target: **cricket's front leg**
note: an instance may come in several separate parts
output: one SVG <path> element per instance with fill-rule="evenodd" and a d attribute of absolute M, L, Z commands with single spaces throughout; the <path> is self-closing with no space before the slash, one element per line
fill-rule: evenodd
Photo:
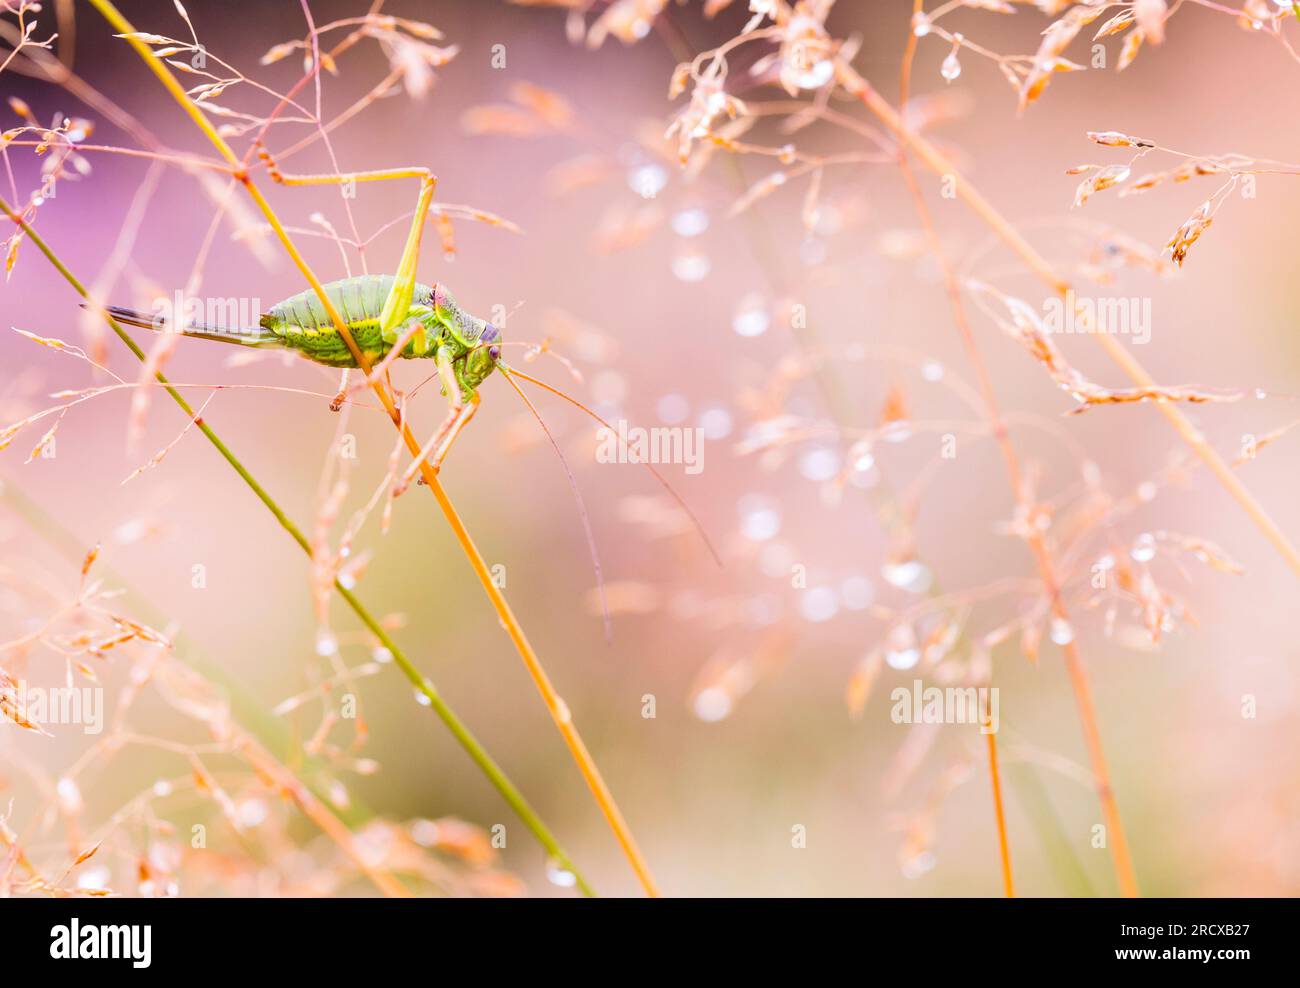
<path fill-rule="evenodd" d="M 455 374 L 453 351 L 448 347 L 442 344 L 435 353 L 435 359 L 437 370 L 443 393 L 453 414 L 465 404 L 460 384 Z"/>
<path fill-rule="evenodd" d="M 429 445 L 434 451 L 430 464 L 436 472 L 455 440 L 477 409 L 479 400 L 476 394 L 466 401 L 455 373 L 452 352 L 447 346 L 441 346 L 435 356 L 440 380 L 449 404 L 448 414 L 434 439 Z"/>
<path fill-rule="evenodd" d="M 442 463 L 450 451 L 452 446 L 462 431 L 476 413 L 480 400 L 478 395 L 474 393 L 466 403 L 452 412 L 448 420 L 444 423 L 445 435 L 429 462 L 434 471 L 439 471 Z"/>
<path fill-rule="evenodd" d="M 452 352 L 448 347 L 440 346 L 435 355 L 439 377 L 449 405 L 447 416 L 433 436 L 419 451 L 415 458 L 393 488 L 393 496 L 400 496 L 416 478 L 422 464 L 427 460 L 435 472 L 439 470 L 442 463 L 460 433 L 476 413 L 480 399 L 475 393 L 466 400 L 455 375 Z M 421 476 L 417 483 L 424 482 Z"/>

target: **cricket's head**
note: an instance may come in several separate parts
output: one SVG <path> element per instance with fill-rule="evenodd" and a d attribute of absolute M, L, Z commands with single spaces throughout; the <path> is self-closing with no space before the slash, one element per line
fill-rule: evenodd
<path fill-rule="evenodd" d="M 501 352 L 499 330 L 484 320 L 469 316 L 470 330 L 468 336 L 472 337 L 469 350 L 464 359 L 464 381 L 472 388 L 476 388 L 496 368 Z"/>

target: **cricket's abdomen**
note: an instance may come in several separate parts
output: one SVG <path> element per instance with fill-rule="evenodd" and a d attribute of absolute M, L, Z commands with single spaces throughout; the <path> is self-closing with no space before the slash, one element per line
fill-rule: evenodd
<path fill-rule="evenodd" d="M 357 367 L 356 362 L 315 291 L 308 289 L 271 307 L 261 320 L 261 325 L 280 337 L 286 347 L 300 351 L 314 361 L 337 367 Z M 358 347 L 372 360 L 381 359 L 391 346 L 382 339 L 379 327 L 379 317 L 395 279 L 387 275 L 364 275 L 326 283 L 324 291 L 350 331 Z M 416 284 L 415 300 L 428 299 L 431 290 L 427 286 Z"/>

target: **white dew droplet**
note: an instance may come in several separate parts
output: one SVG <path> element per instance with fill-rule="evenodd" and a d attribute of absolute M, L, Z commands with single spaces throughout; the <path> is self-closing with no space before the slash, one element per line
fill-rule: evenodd
<path fill-rule="evenodd" d="M 1057 617 L 1052 619 L 1049 632 L 1051 640 L 1056 644 L 1061 645 L 1065 645 L 1074 641 L 1074 631 L 1069 621 Z"/>
<path fill-rule="evenodd" d="M 137 541 L 147 534 L 146 524 L 140 519 L 134 519 L 121 524 L 114 532 L 114 538 L 123 545 L 128 545 Z"/>
<path fill-rule="evenodd" d="M 432 705 L 432 702 L 429 696 L 422 691 L 417 689 L 414 694 L 416 703 L 422 706 L 428 707 Z"/>
<path fill-rule="evenodd" d="M 105 889 L 109 887 L 111 881 L 111 877 L 108 867 L 94 866 L 83 869 L 78 875 L 76 881 L 77 889 Z"/>
<path fill-rule="evenodd" d="M 944 368 L 942 364 L 936 361 L 927 361 L 921 368 L 921 376 L 928 382 L 934 383 L 942 380 L 944 373 Z"/>
<path fill-rule="evenodd" d="M 694 237 L 703 233 L 708 229 L 709 221 L 707 212 L 701 208 L 695 207 L 680 210 L 674 213 L 671 220 L 672 229 L 678 235 L 684 237 Z"/>
<path fill-rule="evenodd" d="M 911 426 L 905 421 L 899 420 L 888 423 L 881 431 L 881 438 L 887 442 L 900 443 L 907 441 L 912 435 Z"/>
<path fill-rule="evenodd" d="M 371 652 L 371 657 L 374 662 L 381 664 L 387 664 L 393 662 L 393 654 L 387 647 L 381 646 L 377 646 Z"/>
<path fill-rule="evenodd" d="M 738 504 L 741 521 L 741 531 L 743 536 L 752 541 L 765 541 L 776 536 L 781 528 L 781 514 L 777 501 L 764 495 L 750 494 L 741 498 Z"/>
<path fill-rule="evenodd" d="M 571 711 L 566 702 L 561 698 L 557 697 L 555 701 L 554 719 L 561 724 L 568 724 L 572 723 L 572 716 Z"/>
<path fill-rule="evenodd" d="M 152 792 L 155 797 L 165 797 L 171 794 L 173 788 L 170 782 L 160 779 L 155 782 L 152 787 Z"/>
<path fill-rule="evenodd" d="M 698 719 L 708 722 L 717 722 L 723 720 L 731 713 L 733 706 L 730 696 L 722 689 L 718 687 L 709 687 L 700 691 L 693 700 L 693 711 Z"/>
<path fill-rule="evenodd" d="M 709 258 L 703 251 L 692 248 L 688 248 L 677 253 L 672 260 L 671 267 L 674 276 L 685 282 L 698 282 L 706 278 L 711 269 L 711 262 Z"/>
<path fill-rule="evenodd" d="M 339 780 L 335 779 L 328 782 L 326 786 L 326 795 L 330 802 L 336 807 L 340 809 L 346 809 L 350 807 L 351 803 L 350 795 L 345 785 Z"/>
<path fill-rule="evenodd" d="M 249 828 L 255 828 L 265 822 L 269 815 L 269 808 L 263 799 L 249 798 L 239 804 L 237 817 L 242 825 Z"/>
<path fill-rule="evenodd" d="M 1155 556 L 1156 552 L 1155 539 L 1150 533 L 1142 533 L 1135 541 L 1130 551 L 1132 558 L 1139 562 L 1150 562 Z"/>
<path fill-rule="evenodd" d="M 577 880 L 574 872 L 554 858 L 548 858 L 546 865 L 546 878 L 554 885 L 564 888 L 570 888 L 575 886 Z"/>
<path fill-rule="evenodd" d="M 899 562 L 887 562 L 882 565 L 882 575 L 885 580 L 895 587 L 915 593 L 924 593 L 930 588 L 932 577 L 929 568 L 915 559 Z"/>
<path fill-rule="evenodd" d="M 323 657 L 328 657 L 337 654 L 338 650 L 337 638 L 327 629 L 320 629 L 317 633 L 315 644 L 315 650 L 317 655 Z"/>
<path fill-rule="evenodd" d="M 433 847 L 437 845 L 440 839 L 440 826 L 434 821 L 424 817 L 413 822 L 410 827 L 410 836 L 417 844 L 423 847 Z"/>
<path fill-rule="evenodd" d="M 59 779 L 56 787 L 56 791 L 60 805 L 64 812 L 70 815 L 80 813 L 84 806 L 80 790 L 76 782 L 67 776 Z"/>
<path fill-rule="evenodd" d="M 704 437 L 711 440 L 717 440 L 722 439 L 729 435 L 732 430 L 732 417 L 728 410 L 719 406 L 713 406 L 701 411 L 698 421 L 699 428 L 703 431 Z"/>
<path fill-rule="evenodd" d="M 941 75 L 946 81 L 950 83 L 957 79 L 961 73 L 961 66 L 955 51 L 948 53 L 941 66 Z"/>
<path fill-rule="evenodd" d="M 807 620 L 814 623 L 821 623 L 829 620 L 834 617 L 838 610 L 839 605 L 837 595 L 830 587 L 812 587 L 803 593 L 800 602 L 800 610 L 803 617 Z"/>
<path fill-rule="evenodd" d="M 920 659 L 920 652 L 916 647 L 907 647 L 887 650 L 884 655 L 886 663 L 892 668 L 898 670 L 906 670 L 915 667 Z"/>
<path fill-rule="evenodd" d="M 732 327 L 734 332 L 743 337 L 756 337 L 763 334 L 770 326 L 771 318 L 767 305 L 761 297 L 756 295 L 748 295 L 743 299 L 733 318 Z"/>
<path fill-rule="evenodd" d="M 800 473 L 805 479 L 816 482 L 821 482 L 829 480 L 836 476 L 840 470 L 841 458 L 838 450 L 829 446 L 821 446 L 806 451 L 800 459 L 799 466 Z"/>
<path fill-rule="evenodd" d="M 799 74 L 796 78 L 797 85 L 803 89 L 817 89 L 827 84 L 834 75 L 834 63 L 829 59 L 824 59 L 814 64 L 806 71 Z"/>
<path fill-rule="evenodd" d="M 653 199 L 666 186 L 668 178 L 666 170 L 661 166 L 655 163 L 647 163 L 634 168 L 629 172 L 628 179 L 629 187 L 644 199 Z"/>

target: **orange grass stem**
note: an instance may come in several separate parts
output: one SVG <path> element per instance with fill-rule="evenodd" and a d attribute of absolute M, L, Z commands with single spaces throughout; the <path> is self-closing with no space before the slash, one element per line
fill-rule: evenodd
<path fill-rule="evenodd" d="M 420 472 L 432 492 L 525 664 L 605 818 L 647 894 L 656 897 L 659 893 L 626 823 L 568 713 L 500 590 L 494 585 L 489 572 L 437 477 L 437 472 L 426 460 L 420 459 Z M 236 176 L 262 212 L 291 259 L 320 298 L 325 309 L 412 455 L 418 458 L 421 447 L 381 379 L 372 376 L 370 362 L 356 344 L 348 328 L 327 295 L 321 282 L 303 257 L 269 203 L 243 167 L 241 161 L 161 60 L 137 37 L 127 37 L 128 42 L 227 162 L 238 169 Z M 109 0 L 90 0 L 97 10 L 122 34 L 133 35 L 136 31 Z M 421 206 L 432 196 L 433 178 L 423 169 L 411 169 L 409 177 L 422 177 Z M 417 208 L 412 237 L 419 237 L 425 212 Z"/>
<path fill-rule="evenodd" d="M 569 750 L 647 895 L 658 898 L 658 888 L 626 822 L 575 726 L 568 706 L 556 691 L 538 657 L 504 596 L 491 578 L 490 570 L 441 484 L 435 478 L 429 485 L 508 634 L 513 642 Z"/>
<path fill-rule="evenodd" d="M 890 129 L 902 143 L 911 149 L 937 174 L 953 176 L 959 196 L 1026 266 L 1056 293 L 1064 297 L 1073 287 L 930 142 L 907 127 L 897 110 L 860 75 L 847 64 L 839 62 L 836 67 L 842 84 Z M 1155 402 L 1160 411 L 1283 557 L 1296 575 L 1300 576 L 1300 553 L 1199 430 L 1175 403 L 1161 400 Z M 1103 333 L 1090 333 L 1110 357 L 1137 386 L 1154 387 L 1155 381 L 1136 358 L 1111 336 Z"/>
<path fill-rule="evenodd" d="M 990 730 L 986 733 L 991 785 L 994 803 L 1000 854 L 1001 868 L 1005 898 L 1015 898 L 1015 891 L 1000 779 L 996 735 L 994 731 Z"/>

